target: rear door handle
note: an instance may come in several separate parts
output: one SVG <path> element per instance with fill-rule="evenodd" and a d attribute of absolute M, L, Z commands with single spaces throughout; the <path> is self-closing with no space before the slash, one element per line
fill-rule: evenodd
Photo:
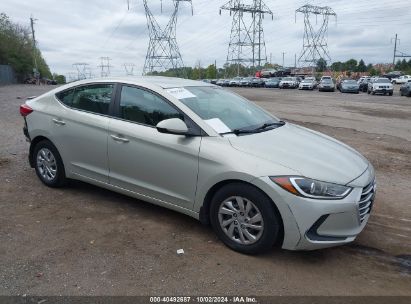
<path fill-rule="evenodd" d="M 65 125 L 66 124 L 63 120 L 55 119 L 56 118 L 52 119 L 53 122 L 58 125 Z"/>
<path fill-rule="evenodd" d="M 128 143 L 130 141 L 126 138 L 115 135 L 111 135 L 111 138 L 116 141 L 124 143 Z"/>

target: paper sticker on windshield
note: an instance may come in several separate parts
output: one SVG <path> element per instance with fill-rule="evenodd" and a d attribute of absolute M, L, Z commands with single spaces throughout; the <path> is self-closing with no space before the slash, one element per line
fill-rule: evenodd
<path fill-rule="evenodd" d="M 204 121 L 210 126 L 218 133 L 222 133 L 231 132 L 231 130 L 218 118 L 212 118 Z"/>
<path fill-rule="evenodd" d="M 195 98 L 196 96 L 186 89 L 184 88 L 173 88 L 169 89 L 166 89 L 167 92 L 172 95 L 176 98 L 178 99 Z"/>

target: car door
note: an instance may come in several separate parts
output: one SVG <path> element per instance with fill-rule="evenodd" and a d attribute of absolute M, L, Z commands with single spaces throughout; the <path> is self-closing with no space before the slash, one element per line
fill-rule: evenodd
<path fill-rule="evenodd" d="M 201 136 L 188 136 L 160 133 L 155 127 L 157 123 L 165 119 L 174 118 L 181 118 L 190 126 L 191 122 L 183 113 L 170 103 L 159 95 L 145 89 L 133 86 L 123 85 L 118 91 L 116 101 L 117 117 L 110 119 L 108 140 L 109 180 L 112 185 L 170 204 L 176 205 L 183 208 L 192 209 L 194 201 L 197 181 L 199 152 L 201 140 Z"/>
<path fill-rule="evenodd" d="M 59 111 L 52 117 L 52 133 L 56 145 L 62 156 L 67 172 L 71 175 L 77 175 L 78 178 L 83 178 L 95 180 L 101 182 L 108 183 L 107 139 L 108 133 L 109 115 L 114 89 L 114 84 L 100 83 L 94 84 L 84 85 L 57 93 L 56 98 L 64 105 L 59 107 Z"/>

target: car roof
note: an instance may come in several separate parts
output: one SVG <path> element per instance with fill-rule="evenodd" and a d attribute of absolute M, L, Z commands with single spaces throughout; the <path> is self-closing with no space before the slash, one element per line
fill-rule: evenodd
<path fill-rule="evenodd" d="M 125 77 L 111 77 L 99 78 L 87 79 L 74 82 L 69 84 L 78 85 L 91 83 L 112 82 L 119 82 L 130 83 L 138 85 L 154 85 L 164 89 L 171 88 L 182 87 L 197 86 L 214 86 L 214 85 L 202 81 L 198 81 L 180 78 L 173 77 L 153 76 L 129 76 Z"/>

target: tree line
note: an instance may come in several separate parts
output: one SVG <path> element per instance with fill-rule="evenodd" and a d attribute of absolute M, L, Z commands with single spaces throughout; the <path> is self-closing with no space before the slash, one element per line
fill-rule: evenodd
<path fill-rule="evenodd" d="M 49 68 L 39 49 L 34 47 L 33 40 L 31 36 L 31 32 L 29 28 L 21 25 L 10 20 L 10 18 L 4 13 L 0 13 L 0 64 L 5 65 L 10 65 L 13 69 L 15 71 L 18 82 L 23 82 L 25 79 L 33 76 L 34 68 L 35 67 L 34 60 L 36 58 L 39 74 L 40 72 L 40 77 L 49 79 L 53 78 Z M 64 77 L 54 75 L 61 81 L 65 81 Z"/>

